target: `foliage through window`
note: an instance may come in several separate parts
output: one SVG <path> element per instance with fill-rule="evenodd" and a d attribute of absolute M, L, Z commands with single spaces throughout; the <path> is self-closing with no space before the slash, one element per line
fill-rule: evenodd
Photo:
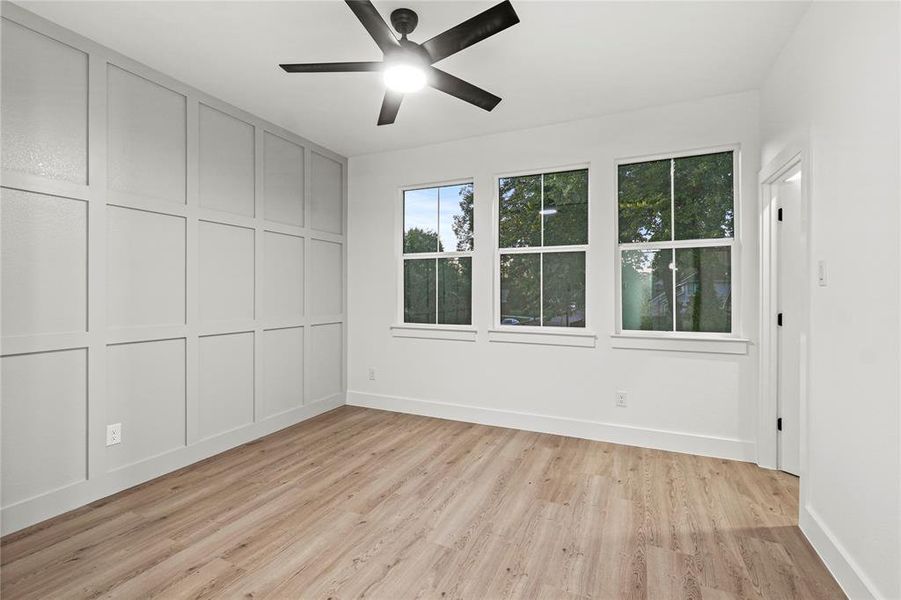
<path fill-rule="evenodd" d="M 471 324 L 472 303 L 471 298 L 473 231 L 473 187 L 471 183 L 407 190 L 403 194 L 403 317 L 405 323 L 456 324 Z"/>
<path fill-rule="evenodd" d="M 732 256 L 734 240 L 734 153 L 730 151 L 618 165 L 618 220 L 621 273 L 621 330 L 730 333 L 732 329 Z"/>
<path fill-rule="evenodd" d="M 500 178 L 499 183 L 498 229 L 500 325 L 512 326 L 585 327 L 585 290 L 586 252 L 588 241 L 588 169 Z"/>

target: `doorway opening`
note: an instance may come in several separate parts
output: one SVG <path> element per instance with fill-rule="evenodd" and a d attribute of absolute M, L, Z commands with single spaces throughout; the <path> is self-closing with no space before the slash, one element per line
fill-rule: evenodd
<path fill-rule="evenodd" d="M 809 273 L 809 210 L 804 163 L 801 153 L 795 153 L 773 163 L 761 173 L 761 415 L 758 462 L 763 466 L 774 468 L 799 476 L 803 473 L 807 380 L 807 362 L 810 282 Z"/>

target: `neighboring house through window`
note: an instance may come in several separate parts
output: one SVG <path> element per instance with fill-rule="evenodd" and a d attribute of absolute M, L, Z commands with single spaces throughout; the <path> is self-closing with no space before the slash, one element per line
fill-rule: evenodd
<path fill-rule="evenodd" d="M 620 327 L 622 331 L 729 333 L 733 332 L 733 272 L 735 233 L 735 151 L 719 152 L 619 164 L 617 182 L 620 279 Z"/>

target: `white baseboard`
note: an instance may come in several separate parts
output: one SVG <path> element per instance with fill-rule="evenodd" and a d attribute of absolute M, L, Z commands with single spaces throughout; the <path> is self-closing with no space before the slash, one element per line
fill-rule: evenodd
<path fill-rule="evenodd" d="M 754 462 L 756 458 L 755 442 L 654 429 L 520 412 L 510 411 L 352 391 L 348 391 L 347 404 L 351 405 L 481 424 L 546 433 L 662 450 L 750 462 Z"/>
<path fill-rule="evenodd" d="M 850 600 L 864 600 L 888 598 L 877 590 L 875 584 L 866 577 L 857 563 L 845 549 L 819 515 L 813 508 L 808 505 L 800 507 L 799 524 L 800 528 L 837 582 Z"/>
<path fill-rule="evenodd" d="M 4 507 L 0 513 L 0 531 L 5 535 L 111 495 L 290 426 L 345 404 L 345 395 L 340 393 L 222 434 L 113 471 Z"/>

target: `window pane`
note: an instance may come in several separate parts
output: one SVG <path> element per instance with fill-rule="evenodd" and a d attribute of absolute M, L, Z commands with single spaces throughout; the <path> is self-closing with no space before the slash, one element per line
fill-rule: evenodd
<path fill-rule="evenodd" d="M 514 254 L 500 255 L 500 281 L 501 325 L 540 325 L 540 271 L 541 267 L 540 254 L 528 254 Z"/>
<path fill-rule="evenodd" d="M 460 257 L 462 258 L 437 259 L 437 307 L 438 311 L 437 322 L 441 324 L 471 324 L 471 257 Z"/>
<path fill-rule="evenodd" d="M 471 183 L 462 185 L 442 187 L 439 191 L 439 231 L 442 251 L 469 251 L 473 249 L 473 187 Z"/>
<path fill-rule="evenodd" d="M 585 327 L 585 252 L 580 252 L 544 253 L 543 264 L 543 325 L 563 327 Z"/>
<path fill-rule="evenodd" d="M 410 190 L 404 191 L 404 253 L 439 252 L 438 233 L 438 187 L 428 189 Z"/>
<path fill-rule="evenodd" d="M 620 165 L 618 169 L 619 239 L 620 243 L 659 241 L 671 241 L 671 160 L 661 160 L 648 162 Z"/>
<path fill-rule="evenodd" d="M 540 175 L 504 178 L 499 181 L 499 248 L 541 246 L 541 179 Z"/>
<path fill-rule="evenodd" d="M 435 259 L 409 259 L 404 261 L 404 323 L 436 323 L 436 301 L 435 294 L 436 290 L 435 277 L 436 263 Z"/>
<path fill-rule="evenodd" d="M 674 182 L 675 240 L 733 237 L 733 152 L 711 154 L 674 159 Z"/>
<path fill-rule="evenodd" d="M 676 249 L 676 290 L 675 294 L 677 331 L 708 332 L 731 332 L 731 249 L 727 246 L 706 248 Z"/>
<path fill-rule="evenodd" d="M 640 330 L 673 331 L 672 297 L 673 293 L 673 275 L 670 267 L 673 259 L 673 250 L 627 250 L 622 252 L 622 330 Z"/>
<path fill-rule="evenodd" d="M 545 246 L 586 244 L 588 241 L 588 170 L 573 171 L 548 174 L 544 176 L 544 204 L 543 217 Z"/>

